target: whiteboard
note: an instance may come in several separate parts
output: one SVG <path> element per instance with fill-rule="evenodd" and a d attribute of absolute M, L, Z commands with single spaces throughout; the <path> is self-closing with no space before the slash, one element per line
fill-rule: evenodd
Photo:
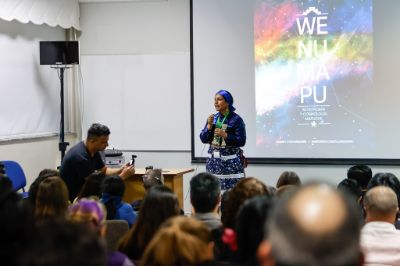
<path fill-rule="evenodd" d="M 103 55 L 82 55 L 81 62 L 81 68 L 83 80 L 83 130 L 86 131 L 89 126 L 95 122 L 107 125 L 111 131 L 109 146 L 123 150 L 190 150 L 190 52 L 176 52 L 178 53 L 155 54 Z"/>

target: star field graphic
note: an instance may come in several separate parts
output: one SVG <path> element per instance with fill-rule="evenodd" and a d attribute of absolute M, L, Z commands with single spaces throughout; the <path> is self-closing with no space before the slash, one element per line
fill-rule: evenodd
<path fill-rule="evenodd" d="M 254 19 L 255 78 L 257 146 L 261 148 L 282 148 L 282 144 L 301 144 L 310 147 L 320 144 L 345 144 L 351 146 L 355 144 L 372 145 L 370 140 L 373 136 L 373 123 L 365 115 L 368 107 L 365 103 L 371 101 L 369 92 L 373 89 L 373 19 L 372 0 L 357 0 L 353 1 L 339 0 L 334 1 L 312 0 L 297 1 L 293 0 L 256 0 Z M 344 128 L 337 134 L 332 136 L 333 128 Z"/>

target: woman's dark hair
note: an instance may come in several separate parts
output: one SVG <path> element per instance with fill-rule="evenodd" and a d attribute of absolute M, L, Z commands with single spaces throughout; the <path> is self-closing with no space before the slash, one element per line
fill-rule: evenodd
<path fill-rule="evenodd" d="M 263 238 L 265 237 L 264 228 L 265 221 L 267 220 L 270 215 L 273 205 L 273 196 L 257 196 L 248 200 L 246 200 L 239 210 L 236 219 L 235 229 L 237 236 L 237 244 L 238 248 L 236 255 L 235 262 L 241 265 L 257 265 L 256 251 Z"/>
<path fill-rule="evenodd" d="M 337 188 L 344 193 L 353 197 L 357 200 L 362 196 L 362 190 L 359 184 L 356 180 L 345 178 L 347 179 L 343 179 L 338 185 Z"/>
<path fill-rule="evenodd" d="M 181 266 L 201 265 L 210 259 L 210 255 L 208 251 L 209 243 L 213 241 L 211 233 L 208 227 L 202 222 L 194 218 L 190 218 L 182 216 L 175 216 L 164 222 L 151 241 L 145 251 L 139 265 L 144 266 L 154 265 L 163 266 L 172 266 L 183 265 Z"/>
<path fill-rule="evenodd" d="M 224 201 L 224 206 L 221 212 L 221 219 L 223 226 L 229 228 L 234 229 L 234 225 L 237 212 L 239 208 L 243 203 L 246 200 L 255 196 L 260 195 L 271 195 L 271 193 L 266 185 L 259 180 L 252 177 L 248 177 L 240 180 L 228 193 L 230 194 L 224 196 L 227 197 Z"/>
<path fill-rule="evenodd" d="M 12 182 L 7 176 L 0 173 L 0 195 L 2 195 L 4 191 L 6 191 L 13 190 L 13 186 Z"/>
<path fill-rule="evenodd" d="M 361 187 L 361 188 L 365 190 L 367 188 L 368 184 L 372 177 L 372 170 L 369 166 L 365 165 L 354 165 L 348 169 L 347 176 L 348 179 L 351 179 L 356 181 Z"/>
<path fill-rule="evenodd" d="M 120 204 L 125 190 L 125 185 L 123 180 L 118 176 L 110 176 L 105 178 L 103 183 L 102 186 L 102 201 L 104 204 L 106 208 L 107 212 L 107 219 L 111 220 L 115 218 L 118 208 L 118 204 Z"/>
<path fill-rule="evenodd" d="M 59 172 L 57 170 L 51 169 L 43 169 L 39 174 L 38 176 L 31 185 L 28 191 L 28 198 L 31 203 L 34 208 L 36 203 L 36 198 L 39 186 L 42 181 L 50 177 L 55 176 L 59 176 Z"/>
<path fill-rule="evenodd" d="M 53 265 L 62 266 L 79 265 L 106 266 L 106 248 L 100 236 L 95 230 L 91 230 L 84 224 L 66 220 L 62 221 L 57 220 L 55 221 L 49 221 L 39 225 L 34 236 L 31 241 L 30 245 L 24 243 L 23 246 L 27 246 L 23 252 L 19 251 L 17 258 L 17 265 L 22 266 L 32 266 L 36 265 L 47 266 Z"/>
<path fill-rule="evenodd" d="M 134 260 L 140 260 L 143 253 L 148 244 L 162 223 L 171 217 L 179 214 L 180 210 L 177 197 L 172 191 L 172 190 L 165 186 L 154 186 L 149 189 L 145 196 L 136 222 L 125 237 L 122 240 L 119 246 L 119 251 L 125 253 L 130 258 Z"/>
<path fill-rule="evenodd" d="M 68 206 L 69 202 L 68 193 L 68 189 L 64 181 L 60 177 L 56 176 L 52 176 L 42 181 L 39 186 L 36 199 L 36 204 L 35 213 L 37 218 L 39 222 L 49 219 L 63 219 L 66 217 L 66 213 Z"/>
<path fill-rule="evenodd" d="M 105 178 L 105 174 L 100 171 L 96 171 L 91 174 L 85 178 L 85 182 L 77 196 L 77 199 L 90 197 L 94 196 L 100 198 L 102 192 L 101 190 L 101 186 Z"/>
<path fill-rule="evenodd" d="M 4 182 L 8 182 L 5 177 L 1 177 L 2 180 L 0 190 L 0 248 L 0 256 L 2 265 L 20 265 L 15 262 L 34 238 L 35 232 L 35 221 L 32 206 L 22 199 L 20 195 L 15 192 L 7 183 L 5 186 Z"/>
<path fill-rule="evenodd" d="M 228 203 L 229 199 L 229 192 L 233 189 L 231 188 L 227 190 L 226 189 L 223 193 L 222 191 L 221 197 L 220 210 L 221 215 L 226 213 L 225 208 L 225 207 Z"/>
<path fill-rule="evenodd" d="M 296 172 L 290 171 L 284 171 L 280 176 L 277 182 L 276 187 L 277 188 L 287 185 L 294 185 L 299 186 L 301 185 L 301 181 L 299 177 Z"/>

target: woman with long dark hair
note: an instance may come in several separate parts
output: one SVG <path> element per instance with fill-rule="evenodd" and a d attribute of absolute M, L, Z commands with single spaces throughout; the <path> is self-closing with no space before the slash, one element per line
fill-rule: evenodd
<path fill-rule="evenodd" d="M 66 218 L 68 205 L 69 205 L 68 195 L 68 191 L 67 187 L 65 183 L 61 178 L 56 176 L 52 176 L 42 181 L 39 186 L 36 198 L 35 214 L 38 222 L 40 222 L 51 219 L 55 220 L 60 219 L 62 220 Z"/>
<path fill-rule="evenodd" d="M 154 186 L 149 189 L 145 196 L 136 222 L 125 237 L 122 240 L 118 250 L 124 253 L 131 259 L 136 261 L 141 259 L 145 249 L 159 228 L 161 224 L 169 218 L 180 214 L 180 210 L 177 197 L 172 191 L 172 190 L 165 186 Z"/>

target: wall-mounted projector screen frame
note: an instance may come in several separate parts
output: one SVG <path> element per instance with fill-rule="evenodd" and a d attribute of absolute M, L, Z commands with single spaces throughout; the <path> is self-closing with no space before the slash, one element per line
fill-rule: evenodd
<path fill-rule="evenodd" d="M 343 0 L 309 1 L 281 0 L 191 0 L 191 104 L 192 125 L 191 130 L 192 162 L 205 162 L 208 146 L 200 142 L 199 133 L 204 126 L 208 115 L 215 112 L 213 105 L 214 93 L 220 89 L 227 89 L 232 93 L 237 111 L 246 122 L 247 140 L 244 150 L 251 163 L 292 164 L 352 164 L 359 163 L 389 165 L 400 165 L 400 139 L 398 135 L 400 123 L 395 123 L 400 115 L 400 76 L 397 72 L 400 67 L 400 36 L 395 33 L 400 25 L 400 1 L 379 0 L 347 1 Z"/>

